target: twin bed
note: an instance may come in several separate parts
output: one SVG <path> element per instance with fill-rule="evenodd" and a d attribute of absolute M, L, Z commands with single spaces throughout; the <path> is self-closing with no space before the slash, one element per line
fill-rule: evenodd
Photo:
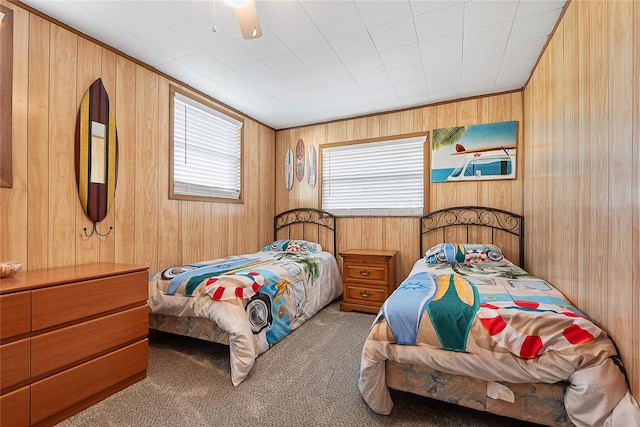
<path fill-rule="evenodd" d="M 549 283 L 531 275 L 508 260 L 500 247 L 510 248 L 507 255 L 524 263 L 523 239 L 524 222 L 521 216 L 503 210 L 468 206 L 440 210 L 421 217 L 420 238 L 420 257 L 407 277 L 383 305 L 372 326 L 363 348 L 357 388 L 371 409 L 380 414 L 390 414 L 393 405 L 388 388 L 400 390 L 506 416 L 546 425 L 623 426 L 640 425 L 640 411 L 628 388 L 625 374 L 616 349 L 610 338 Z"/>
<path fill-rule="evenodd" d="M 152 275 L 149 281 L 149 327 L 153 329 L 229 345 L 232 383 L 237 386 L 246 378 L 253 366 L 256 358 L 342 294 L 342 283 L 335 255 L 335 216 L 327 212 L 314 209 L 296 209 L 279 214 L 274 219 L 274 240 L 257 252 L 165 269 Z"/>
<path fill-rule="evenodd" d="M 613 341 L 549 283 L 531 275 L 508 260 L 516 258 L 522 267 L 524 258 L 523 217 L 500 209 L 467 206 L 438 210 L 420 218 L 420 256 L 409 275 L 384 304 L 373 323 L 363 348 L 357 387 L 368 406 L 377 414 L 390 414 L 393 406 L 389 388 L 404 391 L 506 416 L 547 425 L 640 425 L 640 411 L 630 391 Z M 238 386 L 251 371 L 255 358 L 342 294 L 342 282 L 336 259 L 336 217 L 325 211 L 314 209 L 294 209 L 274 217 L 274 240 L 258 252 L 166 269 L 154 274 L 149 281 L 149 324 L 152 329 L 230 345 L 231 383 Z"/>

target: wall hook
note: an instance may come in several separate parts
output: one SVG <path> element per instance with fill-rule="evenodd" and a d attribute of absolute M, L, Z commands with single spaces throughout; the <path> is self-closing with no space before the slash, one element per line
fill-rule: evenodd
<path fill-rule="evenodd" d="M 104 234 L 101 234 L 97 229 L 97 223 L 93 223 L 93 229 L 91 233 L 89 235 L 87 232 L 87 227 L 84 227 L 83 229 L 85 236 L 89 238 L 93 236 L 93 234 L 96 234 L 101 237 L 105 237 L 109 235 L 113 229 L 113 226 L 109 226 L 109 231 Z"/>

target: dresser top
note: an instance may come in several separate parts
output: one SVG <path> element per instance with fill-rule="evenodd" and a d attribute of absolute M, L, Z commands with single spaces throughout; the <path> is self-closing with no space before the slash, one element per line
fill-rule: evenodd
<path fill-rule="evenodd" d="M 344 257 L 345 256 L 376 256 L 393 257 L 399 252 L 395 250 L 379 250 L 357 249 L 350 249 L 340 252 L 339 254 Z"/>
<path fill-rule="evenodd" d="M 102 278 L 122 274 L 147 271 L 149 267 L 141 265 L 104 262 L 102 263 L 94 263 L 25 271 L 19 271 L 13 278 L 8 278 L 0 279 L 0 294 L 4 294 L 21 291 L 41 288 L 63 284 Z"/>

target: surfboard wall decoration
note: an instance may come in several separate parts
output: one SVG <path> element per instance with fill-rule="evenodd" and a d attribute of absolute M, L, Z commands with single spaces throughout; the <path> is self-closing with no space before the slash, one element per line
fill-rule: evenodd
<path fill-rule="evenodd" d="M 296 158 L 295 173 L 297 181 L 300 182 L 303 180 L 305 171 L 305 149 L 303 140 L 299 139 L 296 144 Z"/>
<path fill-rule="evenodd" d="M 75 138 L 75 165 L 76 181 L 80 202 L 87 217 L 95 224 L 104 220 L 114 199 L 117 179 L 118 145 L 115 119 L 115 115 L 107 93 L 101 79 L 97 78 L 83 96 L 77 116 Z"/>
<path fill-rule="evenodd" d="M 285 185 L 287 190 L 291 190 L 293 185 L 294 176 L 293 169 L 293 151 L 290 147 L 286 152 L 285 157 Z"/>
<path fill-rule="evenodd" d="M 315 146 L 310 144 L 309 148 L 309 152 L 308 156 L 309 158 L 308 163 L 308 184 L 311 189 L 315 188 L 317 178 L 316 174 L 317 168 L 317 162 Z"/>

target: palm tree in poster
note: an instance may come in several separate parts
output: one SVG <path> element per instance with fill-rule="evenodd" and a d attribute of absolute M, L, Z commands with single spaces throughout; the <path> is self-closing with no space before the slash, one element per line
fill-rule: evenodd
<path fill-rule="evenodd" d="M 433 131 L 432 148 L 434 151 L 446 146 L 454 144 L 461 140 L 467 132 L 466 126 L 460 126 L 456 127 L 436 129 Z"/>

